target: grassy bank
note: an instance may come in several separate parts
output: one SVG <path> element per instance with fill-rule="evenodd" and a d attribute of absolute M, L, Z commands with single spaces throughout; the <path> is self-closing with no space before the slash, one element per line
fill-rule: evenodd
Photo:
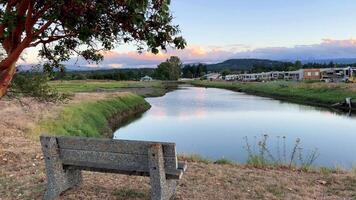
<path fill-rule="evenodd" d="M 93 137 L 102 137 L 100 136 L 111 134 L 113 130 L 110 121 L 122 121 L 122 118 L 130 117 L 136 114 L 141 113 L 148 109 L 150 106 L 142 97 L 129 93 L 124 93 L 105 99 L 90 101 L 86 101 L 67 106 L 62 109 L 56 117 L 40 122 L 41 132 L 52 134 L 76 136 Z M 109 120 L 114 118 L 116 120 Z"/>
<path fill-rule="evenodd" d="M 347 97 L 351 97 L 356 98 L 356 84 L 334 83 L 318 83 L 296 82 L 288 82 L 284 81 L 268 82 L 264 83 L 260 82 L 243 83 L 239 82 L 211 81 L 193 81 L 192 84 L 197 86 L 210 87 L 221 88 L 233 90 L 243 92 L 250 94 L 258 95 L 263 96 L 270 97 L 282 100 L 310 105 L 320 106 L 325 107 L 331 107 L 332 104 L 337 103 L 343 101 Z"/>
<path fill-rule="evenodd" d="M 145 82 L 133 81 L 118 81 L 102 80 L 104 81 L 96 80 L 76 80 L 74 81 L 52 81 L 51 80 L 50 85 L 55 88 L 60 92 L 68 92 L 72 93 L 79 92 L 87 92 L 110 91 L 114 91 L 119 89 L 128 88 L 162 88 L 162 82 L 158 81 Z"/>

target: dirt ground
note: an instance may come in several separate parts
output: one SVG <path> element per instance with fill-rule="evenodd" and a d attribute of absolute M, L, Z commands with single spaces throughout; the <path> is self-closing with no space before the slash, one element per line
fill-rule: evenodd
<path fill-rule="evenodd" d="M 180 183 L 176 193 L 175 199 L 209 199 L 213 200 L 224 199 L 296 199 L 305 200 L 312 199 L 329 200 L 344 199 L 349 200 L 356 199 L 356 173 L 352 172 L 326 173 L 316 172 L 312 173 L 283 169 L 256 169 L 241 165 L 220 165 L 211 163 L 189 162 L 188 169 Z M 45 189 L 46 180 L 44 163 L 37 135 L 32 132 L 39 120 L 54 114 L 62 107 L 57 105 L 29 102 L 29 106 L 22 107 L 18 102 L 1 100 L 0 105 L 0 200 L 15 199 L 41 199 Z M 145 177 L 138 177 L 122 175 L 84 172 L 84 179 L 81 185 L 64 193 L 59 199 L 149 199 L 149 179 Z M 80 94 L 75 96 L 73 101 L 91 98 L 102 98 L 102 94 Z"/>

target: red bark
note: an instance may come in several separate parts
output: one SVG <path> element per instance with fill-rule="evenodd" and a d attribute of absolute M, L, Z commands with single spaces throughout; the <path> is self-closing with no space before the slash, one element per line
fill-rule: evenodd
<path fill-rule="evenodd" d="M 12 64 L 6 69 L 2 71 L 0 71 L 0 98 L 4 96 L 5 95 L 8 88 L 14 75 L 16 72 L 16 61 Z"/>

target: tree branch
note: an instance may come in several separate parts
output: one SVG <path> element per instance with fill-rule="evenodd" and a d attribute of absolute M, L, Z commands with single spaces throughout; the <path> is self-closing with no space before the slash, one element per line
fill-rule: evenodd
<path fill-rule="evenodd" d="M 50 7 L 49 4 L 45 4 L 44 7 L 35 14 L 34 13 L 33 20 L 35 23 L 40 17 L 44 15 L 44 14 L 49 8 Z"/>
<path fill-rule="evenodd" d="M 46 30 L 53 22 L 53 20 L 50 20 L 48 21 L 38 30 L 34 33 L 33 34 L 34 37 L 37 37 L 38 36 Z"/>
<path fill-rule="evenodd" d="M 32 33 L 32 28 L 33 24 L 32 21 L 33 21 L 32 17 L 33 15 L 33 11 L 34 1 L 32 0 L 29 4 L 27 14 L 25 25 L 26 36 L 31 37 Z"/>
<path fill-rule="evenodd" d="M 9 55 L 8 53 L 8 57 L 0 62 L 0 71 L 6 69 L 11 66 L 12 63 L 17 61 L 17 60 L 21 54 L 24 49 L 27 48 L 30 43 L 31 43 L 32 39 L 28 37 L 26 37 Z"/>
<path fill-rule="evenodd" d="M 68 37 L 73 36 L 72 34 L 67 34 L 69 35 L 52 36 L 48 37 L 48 39 L 44 40 L 41 39 L 30 44 L 31 47 L 34 47 L 38 45 L 39 44 L 46 44 L 57 40 L 61 40 L 60 39 Z"/>

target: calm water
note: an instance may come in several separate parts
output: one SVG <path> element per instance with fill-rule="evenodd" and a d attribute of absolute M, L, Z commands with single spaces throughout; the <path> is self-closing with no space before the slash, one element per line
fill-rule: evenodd
<path fill-rule="evenodd" d="M 347 168 L 356 163 L 356 118 L 312 107 L 288 103 L 261 97 L 253 96 L 221 89 L 189 87 L 181 87 L 181 89 L 169 93 L 162 97 L 145 99 L 153 106 L 150 110 L 143 114 L 140 118 L 116 131 L 114 137 L 120 139 L 142 140 L 176 142 L 178 153 L 193 154 L 198 154 L 211 159 L 227 158 L 241 163 L 246 161 L 247 156 L 244 137 L 247 136 L 252 146 L 265 134 L 269 135 L 269 147 L 276 157 L 277 153 L 278 142 L 282 146 L 282 140 L 277 136 L 286 136 L 287 149 L 292 149 L 295 139 L 300 137 L 304 154 L 317 148 L 320 155 L 314 164 L 326 166 L 332 166 L 341 165 Z"/>

